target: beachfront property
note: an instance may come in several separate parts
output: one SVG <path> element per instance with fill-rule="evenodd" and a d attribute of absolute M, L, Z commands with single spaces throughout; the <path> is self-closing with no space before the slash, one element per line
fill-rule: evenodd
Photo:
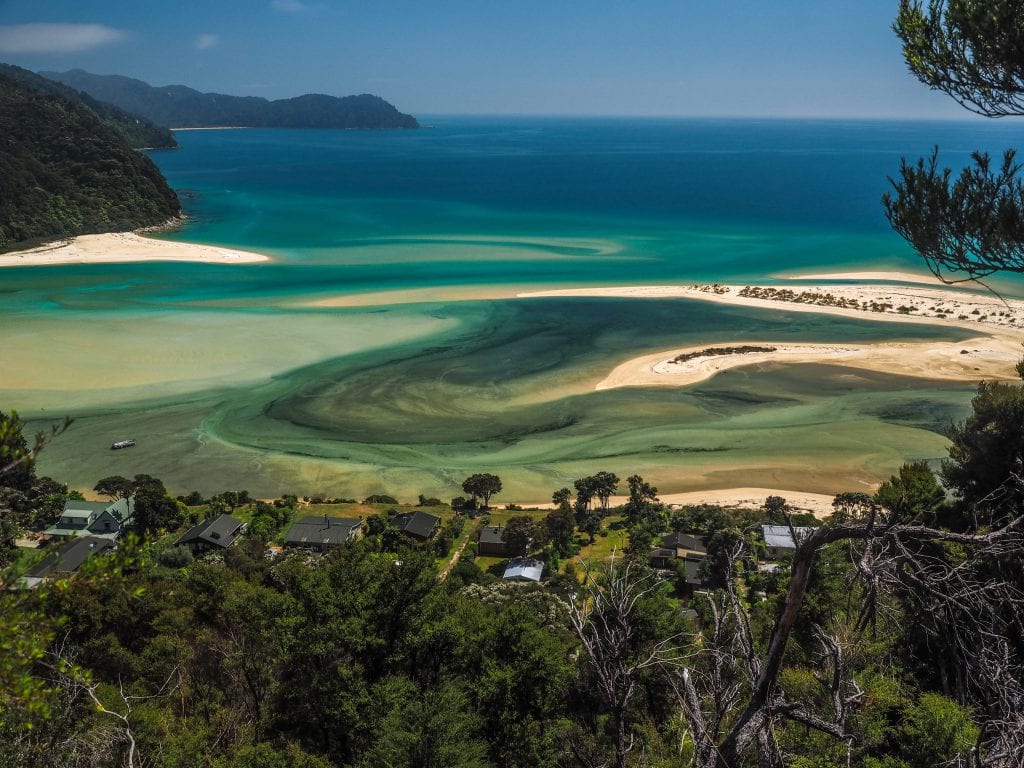
<path fill-rule="evenodd" d="M 811 527 L 793 527 L 782 525 L 762 525 L 762 537 L 766 546 L 766 555 L 768 559 L 783 559 L 792 557 L 796 550 L 796 543 L 810 533 Z"/>
<path fill-rule="evenodd" d="M 67 538 L 87 536 L 93 536 L 116 541 L 131 522 L 134 514 L 134 496 L 127 499 L 122 498 L 112 502 L 94 502 L 74 500 L 67 501 L 58 522 L 43 531 L 44 535 L 60 538 Z"/>
<path fill-rule="evenodd" d="M 20 584 L 31 589 L 36 587 L 44 581 L 51 579 L 64 578 L 78 571 L 88 558 L 94 555 L 114 552 L 116 547 L 112 539 L 87 535 L 73 537 L 31 569 L 19 580 Z"/>
<path fill-rule="evenodd" d="M 707 556 L 707 547 L 704 539 L 691 534 L 680 532 L 675 532 L 662 536 L 659 546 L 652 548 L 650 555 L 650 564 L 653 569 L 676 569 L 682 564 L 686 583 L 691 586 L 702 586 L 705 582 L 702 571 L 702 565 Z"/>
<path fill-rule="evenodd" d="M 175 545 L 188 547 L 195 557 L 210 551 L 222 550 L 234 545 L 239 536 L 245 531 L 245 523 L 230 515 L 222 514 L 204 521 L 191 528 L 175 540 Z"/>
<path fill-rule="evenodd" d="M 429 539 L 436 533 L 441 521 L 440 517 L 432 514 L 420 511 L 399 515 L 393 518 L 392 522 L 400 532 L 420 541 L 425 541 Z"/>
<path fill-rule="evenodd" d="M 540 582 L 541 580 L 544 568 L 544 563 L 540 560 L 529 558 L 518 558 L 509 561 L 503 575 L 503 579 L 508 580 L 526 582 Z"/>
<path fill-rule="evenodd" d="M 362 518 L 333 518 L 325 516 L 307 516 L 293 523 L 286 532 L 284 543 L 285 549 L 305 549 L 320 553 L 357 539 L 362 535 Z"/>
<path fill-rule="evenodd" d="M 505 537 L 505 528 L 502 526 L 483 526 L 479 533 L 477 545 L 477 554 L 481 556 L 508 557 L 511 553 L 508 543 Z"/>

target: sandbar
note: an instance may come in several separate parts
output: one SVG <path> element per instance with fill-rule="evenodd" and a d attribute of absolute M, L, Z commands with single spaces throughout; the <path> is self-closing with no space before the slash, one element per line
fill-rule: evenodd
<path fill-rule="evenodd" d="M 21 251 L 0 254 L 0 267 L 37 266 L 164 261 L 179 261 L 224 264 L 249 264 L 269 261 L 269 257 L 262 254 L 225 248 L 217 246 L 153 239 L 131 232 L 84 235 Z"/>
<path fill-rule="evenodd" d="M 990 293 L 898 285 L 821 285 L 780 288 L 773 286 L 714 285 L 642 286 L 573 289 L 525 293 L 519 297 L 560 296 L 595 296 L 637 298 L 682 298 L 783 311 L 823 313 L 888 322 L 930 324 L 969 329 L 980 335 L 958 342 L 921 342 L 857 344 L 779 343 L 769 339 L 741 342 L 748 347 L 767 347 L 772 349 L 721 354 L 722 348 L 740 345 L 725 343 L 689 347 L 640 356 L 619 364 L 594 387 L 599 390 L 625 386 L 683 386 L 704 380 L 727 368 L 768 363 L 828 363 L 925 378 L 967 381 L 1018 379 L 1015 366 L 1024 351 L 1024 300 L 1002 299 Z"/>

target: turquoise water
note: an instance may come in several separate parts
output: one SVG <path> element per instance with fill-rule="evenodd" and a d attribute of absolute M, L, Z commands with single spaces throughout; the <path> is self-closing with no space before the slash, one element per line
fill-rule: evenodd
<path fill-rule="evenodd" d="M 736 370 L 689 388 L 592 391 L 606 372 L 635 355 L 694 344 L 745 339 L 848 340 L 964 338 L 956 331 L 670 301 L 612 299 L 448 300 L 342 308 L 309 307 L 309 301 L 378 291 L 751 280 L 807 271 L 921 268 L 916 256 L 888 229 L 878 201 L 902 156 L 918 157 L 940 143 L 948 163 L 962 163 L 973 148 L 999 150 L 1013 143 L 1012 127 L 1001 123 L 937 123 L 426 118 L 422 131 L 386 133 L 244 130 L 181 132 L 181 149 L 152 155 L 184 200 L 191 221 L 165 238 L 228 245 L 272 254 L 274 263 L 249 266 L 151 264 L 9 269 L 0 276 L 0 314 L 9 344 L 0 398 L 43 424 L 51 413 L 77 416 L 75 427 L 43 455 L 43 469 L 87 488 L 105 474 L 148 471 L 180 490 L 215 491 L 232 484 L 267 496 L 287 490 L 358 494 L 386 490 L 402 495 L 452 493 L 464 472 L 498 470 L 518 498 L 542 499 L 568 479 L 601 468 L 653 477 L 663 490 L 742 483 L 834 491 L 879 479 L 906 459 L 942 456 L 944 426 L 965 413 L 972 388 L 819 366 L 768 366 Z M 139 438 L 139 448 L 111 455 L 105 446 L 123 435 Z"/>

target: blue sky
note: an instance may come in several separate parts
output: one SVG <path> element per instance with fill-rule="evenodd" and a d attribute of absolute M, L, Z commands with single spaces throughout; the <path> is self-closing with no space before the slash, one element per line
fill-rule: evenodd
<path fill-rule="evenodd" d="M 468 113 L 824 117 L 969 117 L 947 97 L 931 92 L 907 73 L 891 26 L 898 0 L 432 0 L 171 0 L 0 0 L 0 60 L 36 70 L 80 68 L 95 72 L 125 74 L 158 85 L 181 83 L 201 90 L 276 98 L 316 91 L 335 95 L 375 92 L 411 114 Z"/>

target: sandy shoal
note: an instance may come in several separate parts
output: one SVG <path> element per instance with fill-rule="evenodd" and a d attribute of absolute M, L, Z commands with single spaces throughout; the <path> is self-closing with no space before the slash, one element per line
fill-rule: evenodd
<path fill-rule="evenodd" d="M 947 285 L 930 273 L 915 273 L 900 271 L 854 271 L 852 272 L 817 273 L 810 274 L 778 275 L 774 276 L 780 279 L 799 281 L 866 281 L 907 283 L 934 286 L 942 286 Z"/>
<path fill-rule="evenodd" d="M 785 498 L 790 507 L 799 512 L 809 512 L 822 519 L 833 513 L 833 495 L 783 489 L 752 487 L 710 489 L 673 493 L 659 494 L 659 500 L 668 506 L 678 506 L 708 504 L 737 509 L 760 509 L 768 496 L 779 496 Z M 553 509 L 554 505 L 549 502 L 536 503 L 526 502 L 514 502 L 526 509 Z M 612 496 L 609 501 L 611 506 L 619 506 L 628 502 L 628 496 Z"/>
<path fill-rule="evenodd" d="M 41 266 L 72 264 L 166 261 L 181 261 L 226 264 L 255 263 L 269 261 L 269 257 L 258 253 L 229 249 L 216 246 L 160 240 L 144 237 L 134 233 L 109 233 L 103 234 L 84 235 L 22 251 L 0 254 L 0 267 Z"/>
<path fill-rule="evenodd" d="M 741 286 L 641 286 L 573 289 L 518 294 L 522 297 L 553 296 L 593 296 L 635 298 L 684 298 L 778 311 L 819 313 L 888 322 L 936 325 L 968 329 L 979 335 L 960 342 L 920 342 L 856 344 L 826 343 L 777 343 L 769 339 L 687 347 L 640 356 L 620 363 L 594 387 L 599 390 L 625 386 L 682 386 L 702 381 L 728 368 L 769 363 L 828 363 L 932 379 L 966 381 L 1018 379 L 1015 366 L 1024 351 L 1024 300 L 1002 299 L 990 293 L 976 293 L 957 289 L 894 285 L 801 285 L 790 289 L 799 294 L 830 294 L 838 302 L 857 302 L 861 308 L 833 306 L 740 295 Z M 775 347 L 772 352 L 739 352 L 734 354 L 698 356 L 684 362 L 675 362 L 676 357 L 708 349 L 739 346 Z M 865 309 L 872 304 L 883 309 Z"/>

